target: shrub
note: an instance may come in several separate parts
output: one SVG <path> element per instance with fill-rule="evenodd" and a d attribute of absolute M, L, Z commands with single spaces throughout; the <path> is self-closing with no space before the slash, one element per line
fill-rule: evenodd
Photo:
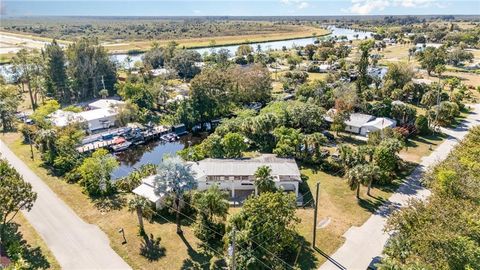
<path fill-rule="evenodd" d="M 422 115 L 419 115 L 415 121 L 415 127 L 417 131 L 417 133 L 421 135 L 425 135 L 429 133 L 430 131 L 429 125 L 428 124 L 428 120 L 426 116 Z"/>

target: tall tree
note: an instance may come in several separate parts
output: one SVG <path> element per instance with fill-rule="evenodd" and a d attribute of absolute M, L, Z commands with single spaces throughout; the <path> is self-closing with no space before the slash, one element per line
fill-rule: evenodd
<path fill-rule="evenodd" d="M 5 131 L 12 129 L 14 127 L 15 115 L 20 102 L 20 97 L 15 87 L 11 85 L 7 85 L 0 83 L 0 127 Z"/>
<path fill-rule="evenodd" d="M 72 89 L 76 99 L 83 100 L 97 97 L 100 90 L 104 88 L 108 90 L 110 94 L 114 94 L 115 90 L 114 85 L 116 81 L 116 68 L 104 47 L 98 44 L 98 40 L 83 38 L 78 41 L 69 45 L 67 49 L 67 55 L 68 65 L 67 72 L 70 78 L 72 78 Z"/>
<path fill-rule="evenodd" d="M 18 80 L 22 85 L 22 90 L 26 86 L 28 91 L 31 105 L 34 112 L 38 105 L 37 98 L 38 100 L 38 95 L 42 95 L 42 89 L 41 76 L 43 72 L 43 62 L 37 51 L 30 52 L 25 49 L 20 49 L 12 59 L 12 70 Z"/>
<path fill-rule="evenodd" d="M 246 200 L 241 210 L 230 218 L 230 231 L 236 230 L 235 249 L 236 247 L 236 261 L 238 269 L 287 269 L 290 262 L 295 259 L 287 254 L 293 254 L 298 248 L 297 232 L 295 230 L 295 226 L 299 223 L 299 219 L 295 216 L 296 207 L 294 194 L 287 194 L 280 192 L 273 193 L 267 192 L 254 197 L 251 197 Z M 227 245 L 231 245 L 233 240 L 233 235 L 230 233 L 226 239 Z"/>
<path fill-rule="evenodd" d="M 357 91 L 360 95 L 364 87 L 368 86 L 369 82 L 368 83 L 368 78 L 367 71 L 369 63 L 370 50 L 373 48 L 374 42 L 373 40 L 363 41 L 359 46 L 360 54 L 360 58 L 357 67 L 358 74 L 358 78 L 356 83 L 357 87 Z"/>
<path fill-rule="evenodd" d="M 104 195 L 109 194 L 112 190 L 113 186 L 111 182 L 111 174 L 114 169 L 118 167 L 118 162 L 107 150 L 103 149 L 99 149 L 94 152 L 91 157 L 85 158 L 78 170 L 82 177 L 81 182 L 80 182 L 84 187 L 85 191 L 91 196 Z"/>
<path fill-rule="evenodd" d="M 202 123 L 224 115 L 228 112 L 232 101 L 229 98 L 229 94 L 232 90 L 232 80 L 223 70 L 211 68 L 205 68 L 202 73 L 196 76 L 191 82 L 191 97 L 193 110 L 198 113 L 199 119 Z"/>
<path fill-rule="evenodd" d="M 184 79 L 190 79 L 194 77 L 200 72 L 200 68 L 198 67 L 196 63 L 201 61 L 201 55 L 197 52 L 193 50 L 181 50 L 176 52 L 174 57 L 170 61 L 168 65 L 172 68 L 177 71 L 178 76 Z"/>
<path fill-rule="evenodd" d="M 139 224 L 139 229 L 141 234 L 145 234 L 144 230 L 143 217 L 150 218 L 151 218 L 154 212 L 152 208 L 151 203 L 145 198 L 140 196 L 136 196 L 134 197 L 128 201 L 128 210 L 131 212 L 136 212 Z"/>
<path fill-rule="evenodd" d="M 7 224 L 11 222 L 20 210 L 30 211 L 38 195 L 33 191 L 30 183 L 25 182 L 20 174 L 11 166 L 10 166 L 6 160 L 0 159 L 0 217 L 1 221 L 0 228 L 0 246 L 2 246 L 5 236 L 4 234 Z"/>
<path fill-rule="evenodd" d="M 224 222 L 227 216 L 229 208 L 228 193 L 220 189 L 217 185 L 213 185 L 206 190 L 194 193 L 193 204 L 197 210 L 197 216 L 196 223 L 194 228 L 195 234 L 199 239 L 215 246 L 222 238 L 225 230 L 225 226 Z"/>
<path fill-rule="evenodd" d="M 44 58 L 46 63 L 45 74 L 46 82 L 45 80 L 46 87 L 46 91 L 49 97 L 68 103 L 71 102 L 71 94 L 70 90 L 68 86 L 68 80 L 66 72 L 66 68 L 65 55 L 63 49 L 59 45 L 55 39 L 54 39 L 51 44 L 47 44 L 43 53 Z"/>
<path fill-rule="evenodd" d="M 223 147 L 223 151 L 226 158 L 240 158 L 245 150 L 246 150 L 248 146 L 245 142 L 245 137 L 238 133 L 227 133 L 222 140 L 221 143 Z"/>
<path fill-rule="evenodd" d="M 436 66 L 445 64 L 446 54 L 444 49 L 443 48 L 439 48 L 427 47 L 424 51 L 418 54 L 418 57 L 421 64 L 422 68 L 426 68 L 428 75 L 431 75 L 431 71 L 435 71 Z"/>
<path fill-rule="evenodd" d="M 154 179 L 154 193 L 161 195 L 168 195 L 173 196 L 176 215 L 177 234 L 182 234 L 183 232 L 181 228 L 181 207 L 184 193 L 196 187 L 196 183 L 193 170 L 178 157 L 165 157 L 158 167 L 157 174 Z"/>
<path fill-rule="evenodd" d="M 254 183 L 256 190 L 256 192 L 260 194 L 266 192 L 274 192 L 276 189 L 275 184 L 273 178 L 271 174 L 272 170 L 270 167 L 265 165 L 266 166 L 259 166 L 255 172 L 255 178 Z"/>

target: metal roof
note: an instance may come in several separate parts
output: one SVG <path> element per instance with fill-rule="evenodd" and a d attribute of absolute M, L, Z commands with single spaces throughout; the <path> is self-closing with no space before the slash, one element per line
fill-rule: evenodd
<path fill-rule="evenodd" d="M 279 158 L 274 155 L 268 154 L 264 154 L 259 157 L 246 159 L 207 159 L 196 162 L 191 162 L 192 166 L 192 169 L 200 175 L 213 176 L 249 176 L 254 175 L 259 166 L 269 166 L 272 170 L 272 176 L 292 176 L 300 178 L 300 172 L 294 159 L 288 158 Z"/>

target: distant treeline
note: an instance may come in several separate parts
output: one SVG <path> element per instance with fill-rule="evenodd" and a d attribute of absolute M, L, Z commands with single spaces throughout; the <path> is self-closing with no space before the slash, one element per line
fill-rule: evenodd
<path fill-rule="evenodd" d="M 292 21 L 277 21 L 273 22 L 265 21 L 228 20 L 219 18 L 201 18 L 197 17 L 183 18 L 173 18 L 165 19 L 161 18 L 125 17 L 41 17 L 25 18 L 14 18 L 2 19 L 1 28 L 7 31 L 36 34 L 40 36 L 59 39 L 72 40 L 81 37 L 95 37 L 102 41 L 160 39 L 176 39 L 203 38 L 223 36 L 236 36 L 241 35 L 287 33 L 299 32 L 305 29 L 303 25 L 313 25 L 313 23 L 299 23 Z"/>
<path fill-rule="evenodd" d="M 35 34 L 45 37 L 70 40 L 81 37 L 95 37 L 103 41 L 162 39 L 181 39 L 260 34 L 272 34 L 282 32 L 288 33 L 301 31 L 303 26 L 315 26 L 329 24 L 334 24 L 349 27 L 358 27 L 366 24 L 373 25 L 407 25 L 438 20 L 449 21 L 480 21 L 480 15 L 425 15 L 423 16 L 274 16 L 256 17 L 241 16 L 237 17 L 223 16 L 191 17 L 53 17 L 8 17 L 2 18 L 2 24 L 0 28 L 8 31 Z"/>

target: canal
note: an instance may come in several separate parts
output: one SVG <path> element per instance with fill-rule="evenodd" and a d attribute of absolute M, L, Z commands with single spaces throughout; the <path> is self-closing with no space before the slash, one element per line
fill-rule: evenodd
<path fill-rule="evenodd" d="M 113 171 L 111 175 L 112 179 L 117 179 L 126 176 L 136 169 L 145 164 L 151 163 L 152 164 L 159 164 L 165 155 L 175 155 L 177 151 L 184 149 L 190 142 L 194 145 L 199 143 L 208 135 L 196 136 L 190 134 L 180 137 L 180 140 L 173 142 L 165 142 L 161 140 L 151 141 L 145 144 L 132 147 L 122 152 L 114 153 L 114 155 L 120 163 L 119 167 Z"/>

